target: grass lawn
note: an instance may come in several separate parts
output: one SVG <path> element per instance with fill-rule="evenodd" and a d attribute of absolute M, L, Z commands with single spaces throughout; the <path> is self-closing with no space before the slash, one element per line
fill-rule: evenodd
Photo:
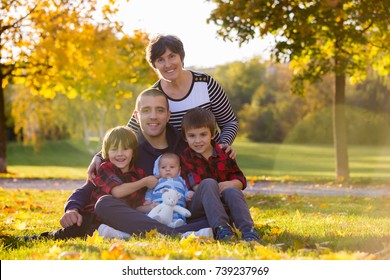
<path fill-rule="evenodd" d="M 104 240 L 96 235 L 85 240 L 75 239 L 64 241 L 55 241 L 49 240 L 26 242 L 18 240 L 18 236 L 36 234 L 58 228 L 64 203 L 71 191 L 8 190 L 0 188 L 0 256 L 1 260 L 48 259 L 203 259 L 245 259 L 249 260 L 266 259 L 312 259 L 316 260 L 337 259 L 390 259 L 390 197 L 372 198 L 340 197 L 314 197 L 294 195 L 247 195 L 248 204 L 258 232 L 262 238 L 261 243 L 231 242 L 219 242 L 209 239 L 191 237 L 186 239 L 164 236 L 151 231 L 144 237 L 134 236 L 127 240 Z M 238 161 L 244 172 L 250 180 L 280 180 L 330 182 L 334 179 L 334 164 L 333 147 L 255 143 L 237 140 L 234 145 L 238 155 Z M 8 146 L 9 177 L 22 178 L 61 178 L 84 179 L 91 158 L 82 142 L 73 141 L 47 142 L 39 154 L 35 154 L 32 148 L 13 143 Z M 364 146 L 349 148 L 352 181 L 357 183 L 390 185 L 390 148 Z"/>
<path fill-rule="evenodd" d="M 255 176 L 259 179 L 282 180 L 322 182 L 334 181 L 335 175 L 335 163 L 334 150 L 333 146 L 280 144 L 262 143 L 257 143 L 246 141 L 235 141 L 234 146 L 238 153 L 237 160 L 247 176 Z M 349 146 L 349 161 L 351 182 L 359 184 L 375 184 L 379 183 L 390 184 L 390 147 L 358 146 Z"/>
<path fill-rule="evenodd" d="M 334 151 L 332 146 L 321 146 L 257 143 L 241 140 L 236 140 L 233 147 L 237 152 L 237 161 L 247 177 L 259 180 L 281 180 L 327 182 L 334 181 L 335 173 L 335 166 Z M 85 179 L 86 171 L 92 157 L 88 152 L 82 141 L 59 141 L 57 142 L 47 142 L 42 148 L 40 152 L 36 154 L 30 146 L 26 146 L 16 143 L 10 143 L 7 148 L 9 177 L 25 178 L 58 178 Z M 352 146 L 349 149 L 349 158 L 351 183 L 364 184 L 390 184 L 390 147 Z"/>
<path fill-rule="evenodd" d="M 79 259 L 197 259 L 205 260 L 214 259 L 274 260 L 307 259 L 319 260 L 338 259 L 390 259 L 390 201 L 388 197 L 376 198 L 334 197 L 307 197 L 295 195 L 249 195 L 247 199 L 257 230 L 262 238 L 261 243 L 231 242 L 218 242 L 211 239 L 192 237 L 186 239 L 164 236 L 151 231 L 144 237 L 135 236 L 127 240 L 105 240 L 97 236 L 86 239 L 75 239 L 64 241 L 45 240 L 28 242 L 18 241 L 16 237 L 52 230 L 58 227 L 63 205 L 71 191 L 6 190 L 0 189 L 0 206 L 2 210 L 0 216 L 0 259 L 4 260 Z"/>

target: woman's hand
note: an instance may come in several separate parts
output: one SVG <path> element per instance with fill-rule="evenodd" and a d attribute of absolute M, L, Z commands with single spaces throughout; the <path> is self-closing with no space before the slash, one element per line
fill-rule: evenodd
<path fill-rule="evenodd" d="M 235 159 L 236 157 L 236 151 L 232 149 L 232 147 L 228 144 L 219 144 L 220 148 L 232 159 Z"/>

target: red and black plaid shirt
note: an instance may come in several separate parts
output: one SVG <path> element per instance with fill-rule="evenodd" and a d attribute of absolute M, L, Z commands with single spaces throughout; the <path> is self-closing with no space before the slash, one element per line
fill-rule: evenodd
<path fill-rule="evenodd" d="M 145 177 L 145 173 L 143 169 L 132 166 L 128 172 L 124 173 L 117 167 L 110 162 L 105 162 L 101 164 L 96 177 L 94 181 L 95 183 L 95 187 L 91 195 L 90 200 L 91 203 L 84 208 L 83 211 L 94 212 L 94 205 L 99 198 L 104 195 L 110 194 L 113 188 L 120 185 L 124 183 L 134 182 L 139 180 L 144 177 Z M 123 198 L 127 202 L 130 207 L 135 208 L 139 206 L 143 205 L 144 201 L 145 195 L 147 188 L 145 187 Z"/>
<path fill-rule="evenodd" d="M 214 148 L 212 156 L 207 159 L 200 154 L 195 152 L 189 147 L 186 148 L 181 156 L 182 170 L 182 175 L 191 188 L 192 187 L 200 183 L 203 179 L 212 178 L 218 181 L 218 182 L 229 181 L 236 179 L 240 180 L 243 185 L 243 190 L 246 186 L 246 179 L 243 173 L 238 166 L 236 161 L 232 159 L 213 141 L 212 144 Z"/>

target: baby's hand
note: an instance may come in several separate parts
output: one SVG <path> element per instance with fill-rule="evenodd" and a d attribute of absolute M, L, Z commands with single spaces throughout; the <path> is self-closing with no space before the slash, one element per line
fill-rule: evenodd
<path fill-rule="evenodd" d="M 186 195 L 186 201 L 191 201 L 194 194 L 194 192 L 192 191 L 188 191 Z"/>
<path fill-rule="evenodd" d="M 185 209 L 183 209 L 184 211 L 183 216 L 186 217 L 190 217 L 191 216 L 191 212 L 189 210 Z"/>

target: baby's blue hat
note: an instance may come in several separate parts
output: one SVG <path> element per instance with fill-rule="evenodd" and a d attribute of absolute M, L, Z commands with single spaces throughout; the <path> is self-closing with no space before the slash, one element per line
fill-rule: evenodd
<path fill-rule="evenodd" d="M 160 159 L 162 155 L 161 155 L 155 160 L 154 164 L 153 173 L 154 176 L 159 176 L 160 174 L 159 175 L 159 170 L 158 166 Z"/>

